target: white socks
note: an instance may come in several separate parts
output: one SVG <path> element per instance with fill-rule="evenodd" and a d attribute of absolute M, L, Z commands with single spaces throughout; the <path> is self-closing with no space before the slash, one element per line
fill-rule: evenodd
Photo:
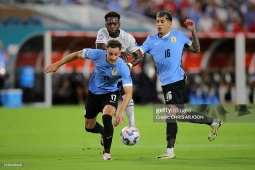
<path fill-rule="evenodd" d="M 174 154 L 174 148 L 173 147 L 171 148 L 166 148 L 166 153 L 170 154 Z"/>
<path fill-rule="evenodd" d="M 128 118 L 129 126 L 135 126 L 134 121 L 135 123 L 134 116 L 134 104 L 133 99 L 131 99 L 129 104 L 128 105 L 125 110 L 126 112 L 126 114 Z M 124 100 L 125 96 L 125 95 L 123 95 L 122 97 Z"/>

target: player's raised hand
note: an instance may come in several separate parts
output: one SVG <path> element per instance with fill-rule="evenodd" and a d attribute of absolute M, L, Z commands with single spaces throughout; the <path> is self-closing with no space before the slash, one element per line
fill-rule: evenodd
<path fill-rule="evenodd" d="M 186 19 L 184 23 L 187 28 L 191 31 L 195 31 L 195 25 L 194 21 L 190 19 Z"/>
<path fill-rule="evenodd" d="M 57 71 L 59 67 L 57 63 L 54 63 L 49 66 L 47 67 L 46 68 L 44 73 L 46 74 L 49 73 L 53 73 Z"/>

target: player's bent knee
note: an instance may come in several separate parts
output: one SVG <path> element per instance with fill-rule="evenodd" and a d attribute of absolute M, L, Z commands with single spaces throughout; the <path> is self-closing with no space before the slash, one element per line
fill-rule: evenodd
<path fill-rule="evenodd" d="M 88 132 L 92 132 L 93 130 L 93 128 L 89 128 L 85 127 L 85 130 Z"/>
<path fill-rule="evenodd" d="M 92 126 L 88 124 L 86 125 L 85 126 L 85 130 L 88 132 L 92 132 L 94 128 L 94 125 L 92 128 Z"/>

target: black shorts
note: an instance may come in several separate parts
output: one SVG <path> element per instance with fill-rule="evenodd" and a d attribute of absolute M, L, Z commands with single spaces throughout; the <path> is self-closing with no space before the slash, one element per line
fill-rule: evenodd
<path fill-rule="evenodd" d="M 91 119 L 95 118 L 98 114 L 99 112 L 103 112 L 102 111 L 105 106 L 106 105 L 110 105 L 116 108 L 117 110 L 118 105 L 118 101 L 119 93 L 118 91 L 112 92 L 105 94 L 93 94 L 90 90 L 86 99 L 85 110 L 86 110 L 84 116 L 86 118 Z"/>
<path fill-rule="evenodd" d="M 186 86 L 185 80 L 181 80 L 174 83 L 163 86 L 162 87 L 164 95 L 165 100 L 165 104 L 183 104 L 189 101 L 189 99 Z"/>

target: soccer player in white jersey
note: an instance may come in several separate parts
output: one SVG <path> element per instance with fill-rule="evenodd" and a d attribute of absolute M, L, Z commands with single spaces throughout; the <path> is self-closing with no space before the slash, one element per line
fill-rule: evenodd
<path fill-rule="evenodd" d="M 192 40 L 189 39 L 182 31 L 178 30 L 170 30 L 172 22 L 172 17 L 170 13 L 166 12 L 158 12 L 156 16 L 156 25 L 158 30 L 158 34 L 150 36 L 148 36 L 146 40 L 140 48 L 143 53 L 149 52 L 153 56 L 163 91 L 164 95 L 166 108 L 173 109 L 167 113 L 170 118 L 166 120 L 167 126 L 166 131 L 166 135 L 167 145 L 165 153 L 157 157 L 159 159 L 175 158 L 174 147 L 177 131 L 178 129 L 176 120 L 181 121 L 203 124 L 209 125 L 211 127 L 210 132 L 208 138 L 210 141 L 214 140 L 217 135 L 217 131 L 221 124 L 221 121 L 216 119 L 210 118 L 206 116 L 203 116 L 196 112 L 194 112 L 188 109 L 185 113 L 186 117 L 194 117 L 201 116 L 201 119 L 179 119 L 182 118 L 186 118 L 183 115 L 183 111 L 185 111 L 184 105 L 189 99 L 187 92 L 186 87 L 185 81 L 186 77 L 185 73 L 181 66 L 182 56 L 184 48 L 192 52 L 196 53 L 200 53 L 200 46 L 198 38 L 196 33 L 195 24 L 191 19 L 187 19 L 184 23 L 188 29 L 192 32 Z"/>
<path fill-rule="evenodd" d="M 88 132 L 101 134 L 103 137 L 104 146 L 103 157 L 104 160 L 111 160 L 110 152 L 112 141 L 113 135 L 113 131 L 112 117 L 115 113 L 117 109 L 118 103 L 119 89 L 117 85 L 120 78 L 122 78 L 123 87 L 126 95 L 121 106 L 119 107 L 118 112 L 114 120 L 114 126 L 119 125 L 123 120 L 124 111 L 126 107 L 132 98 L 132 94 L 133 90 L 132 85 L 132 80 L 130 75 L 130 71 L 126 63 L 119 57 L 121 53 L 121 48 L 122 46 L 120 42 L 115 40 L 108 41 L 106 50 L 95 49 L 91 49 L 87 48 L 70 54 L 57 62 L 52 64 L 45 69 L 45 73 L 53 73 L 57 71 L 59 67 L 67 63 L 80 58 L 84 58 L 92 60 L 94 63 L 94 70 L 93 74 L 90 79 L 89 84 L 89 92 L 86 101 L 85 109 L 86 109 L 84 116 L 85 118 L 85 130 Z M 99 112 L 103 113 L 102 119 L 104 127 L 97 122 L 96 119 Z"/>
<path fill-rule="evenodd" d="M 121 55 L 122 59 L 126 61 L 130 69 L 142 61 L 143 57 L 138 45 L 137 46 L 135 38 L 131 35 L 131 34 L 124 31 L 124 30 L 120 29 L 120 16 L 117 12 L 111 11 L 105 15 L 105 28 L 101 28 L 98 32 L 97 35 L 96 44 L 96 48 L 101 49 L 105 49 L 106 47 L 107 41 L 112 40 L 110 39 L 115 39 L 121 42 L 122 46 L 122 50 L 121 48 L 122 53 Z M 128 118 L 129 126 L 135 126 L 134 113 L 134 103 L 133 98 L 128 105 L 125 111 Z M 121 88 L 121 80 L 119 84 L 120 85 L 121 91 L 121 95 L 123 99 L 125 98 L 125 94 L 123 90 L 123 88 Z M 133 59 L 132 62 L 128 63 L 128 54 L 132 54 Z"/>

